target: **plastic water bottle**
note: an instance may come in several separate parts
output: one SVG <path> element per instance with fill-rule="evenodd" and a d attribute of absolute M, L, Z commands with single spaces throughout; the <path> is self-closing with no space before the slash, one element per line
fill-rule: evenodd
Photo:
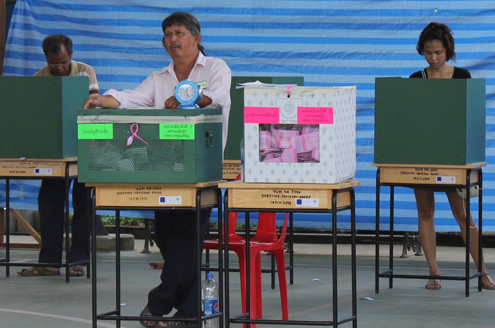
<path fill-rule="evenodd" d="M 242 139 L 240 144 L 240 148 L 241 164 L 241 181 L 245 181 L 244 161 L 244 139 Z"/>
<path fill-rule="evenodd" d="M 218 313 L 219 308 L 218 299 L 218 287 L 216 283 L 213 279 L 213 273 L 207 273 L 207 277 L 206 281 L 202 284 L 202 298 L 203 314 L 206 315 L 214 314 Z M 205 320 L 203 324 L 203 328 L 219 328 L 219 318 L 211 319 Z"/>

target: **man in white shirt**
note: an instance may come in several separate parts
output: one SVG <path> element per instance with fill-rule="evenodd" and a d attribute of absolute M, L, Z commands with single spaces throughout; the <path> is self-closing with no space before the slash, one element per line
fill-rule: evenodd
<path fill-rule="evenodd" d="M 163 44 L 172 59 L 170 65 L 152 74 L 135 89 L 122 91 L 108 90 L 104 95 L 87 99 L 84 104 L 84 108 L 102 107 L 107 108 L 158 108 L 175 109 L 180 105 L 174 96 L 174 88 L 181 81 L 188 79 L 206 86 L 202 97 L 197 103 L 199 107 L 223 108 L 223 147 L 227 143 L 228 121 L 231 103 L 230 98 L 231 70 L 222 59 L 206 57 L 201 44 L 200 25 L 196 18 L 189 13 L 177 12 L 167 17 L 161 25 L 164 33 Z M 177 311 L 173 317 L 177 319 L 196 317 L 198 306 L 197 292 L 199 287 L 199 278 L 196 273 L 196 213 L 190 210 L 161 210 L 155 212 L 155 229 L 157 242 L 165 262 L 161 277 L 161 284 L 149 292 L 147 305 L 140 316 L 162 316 L 170 313 L 174 307 Z M 201 213 L 201 247 L 205 237 L 212 209 L 203 209 Z M 159 322 L 143 320 L 139 322 L 145 327 L 175 325 L 187 326 L 186 322 Z"/>
<path fill-rule="evenodd" d="M 175 109 L 180 105 L 174 96 L 174 88 L 182 80 L 189 79 L 198 83 L 207 84 L 203 91 L 203 96 L 197 103 L 200 108 L 222 108 L 223 140 L 224 148 L 227 140 L 228 121 L 231 103 L 230 97 L 231 71 L 224 61 L 218 58 L 204 56 L 203 48 L 200 44 L 201 36 L 195 25 L 191 25 L 193 33 L 184 25 L 175 24 L 166 29 L 162 26 L 164 33 L 163 43 L 173 60 L 169 66 L 153 73 L 134 90 L 117 91 L 113 89 L 109 90 L 103 95 L 86 100 L 83 108 L 94 108 L 98 107 L 109 108 L 160 108 Z"/>

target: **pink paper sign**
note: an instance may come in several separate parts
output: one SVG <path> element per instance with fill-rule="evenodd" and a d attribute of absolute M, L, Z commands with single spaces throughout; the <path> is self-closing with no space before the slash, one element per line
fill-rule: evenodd
<path fill-rule="evenodd" d="M 277 107 L 244 107 L 244 123 L 248 123 L 271 124 L 279 124 L 280 116 L 280 109 Z"/>
<path fill-rule="evenodd" d="M 298 107 L 298 124 L 333 124 L 333 107 Z"/>

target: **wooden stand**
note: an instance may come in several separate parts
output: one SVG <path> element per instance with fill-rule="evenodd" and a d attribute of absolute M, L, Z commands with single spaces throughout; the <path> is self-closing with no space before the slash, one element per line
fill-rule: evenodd
<path fill-rule="evenodd" d="M 246 264 L 246 302 L 247 312 L 240 315 L 230 316 L 230 310 L 228 240 L 228 234 L 225 234 L 225 309 L 226 327 L 230 327 L 230 323 L 259 324 L 324 325 L 335 326 L 352 321 L 353 327 L 357 328 L 356 272 L 355 206 L 354 187 L 360 185 L 359 181 L 354 181 L 337 184 L 286 184 L 264 183 L 247 183 L 240 181 L 219 183 L 219 188 L 225 188 L 224 204 L 225 208 L 224 213 L 225 230 L 228 231 L 228 218 L 229 212 L 246 212 L 246 230 L 249 225 L 249 212 L 289 212 L 291 221 L 293 213 L 331 213 L 332 219 L 332 251 L 333 319 L 326 321 L 312 321 L 249 319 L 250 303 L 250 276 L 249 260 Z M 351 210 L 351 258 L 352 266 L 351 270 L 352 288 L 351 294 L 352 302 L 352 314 L 347 318 L 339 320 L 338 315 L 337 270 L 337 211 Z M 246 244 L 250 242 L 249 233 L 246 231 Z M 249 247 L 247 247 L 247 258 L 249 258 Z"/>
<path fill-rule="evenodd" d="M 198 190 L 207 189 L 202 192 L 201 205 L 206 206 L 218 205 L 217 192 L 216 188 L 219 182 L 211 182 L 192 184 L 94 184 L 85 184 L 95 188 L 95 199 L 97 208 L 111 207 L 116 208 L 120 207 L 133 208 L 195 208 L 198 201 L 196 197 Z M 215 189 L 208 189 L 213 187 Z"/>
<path fill-rule="evenodd" d="M 481 168 L 487 164 L 484 162 L 467 165 L 429 165 L 407 164 L 379 164 L 375 163 L 372 165 L 378 167 L 376 178 L 376 231 L 375 250 L 376 254 L 375 265 L 375 292 L 379 294 L 379 278 L 384 277 L 389 278 L 389 288 L 393 288 L 393 278 L 437 279 L 450 280 L 465 280 L 465 296 L 469 297 L 469 281 L 474 278 L 478 278 L 478 290 L 481 291 L 481 275 L 480 271 L 470 276 L 469 263 L 470 254 L 469 250 L 470 234 L 466 233 L 466 263 L 464 276 L 439 276 L 400 274 L 393 273 L 393 248 L 394 226 L 394 186 L 430 188 L 435 191 L 439 191 L 447 189 L 464 188 L 467 192 L 467 204 L 466 213 L 470 213 L 470 186 L 479 185 L 479 245 L 479 263 L 482 263 L 481 245 L 482 243 L 482 172 Z M 379 270 L 379 243 L 380 221 L 380 186 L 390 186 L 390 239 L 389 264 L 388 270 L 381 272 Z M 466 220 L 466 231 L 469 231 L 469 220 Z"/>
<path fill-rule="evenodd" d="M 219 232 L 222 228 L 221 192 L 218 188 L 219 181 L 194 184 L 86 184 L 94 189 L 93 202 L 94 208 L 91 212 L 95 215 L 95 210 L 115 210 L 116 214 L 116 292 L 115 309 L 101 314 L 97 314 L 97 274 L 96 270 L 97 262 L 95 227 L 95 217 L 93 217 L 92 248 L 92 316 L 93 328 L 97 328 L 97 320 L 111 320 L 116 321 L 116 327 L 120 327 L 121 320 L 136 321 L 143 320 L 138 316 L 121 316 L 121 286 L 120 241 L 120 210 L 130 209 L 155 210 L 170 208 L 184 209 L 189 208 L 196 211 L 197 225 L 197 239 L 200 240 L 200 208 L 218 207 L 218 218 Z M 219 306 L 220 310 L 217 316 L 222 324 L 223 310 L 223 277 L 219 274 Z M 201 278 L 201 246 L 198 242 L 197 255 L 197 275 Z M 199 303 L 197 317 L 194 321 L 200 328 L 202 323 L 201 305 Z M 223 271 L 222 250 L 220 243 L 219 248 L 219 272 Z M 155 321 L 167 321 L 162 317 L 150 317 L 146 320 Z M 198 298 L 201 302 L 201 284 L 199 284 Z"/>
<path fill-rule="evenodd" d="M 2 244 L 6 249 L 6 257 L 0 260 L 0 266 L 6 266 L 6 275 L 10 276 L 10 266 L 24 266 L 28 265 L 35 266 L 56 266 L 52 264 L 42 263 L 16 263 L 10 262 L 10 247 L 18 247 L 39 248 L 41 245 L 41 237 L 28 222 L 27 222 L 14 210 L 10 208 L 10 180 L 14 178 L 19 179 L 64 179 L 65 183 L 65 204 L 66 246 L 66 256 L 65 263 L 58 266 L 66 268 L 66 282 L 69 282 L 69 254 L 70 240 L 68 231 L 70 231 L 69 212 L 69 200 L 70 178 L 77 178 L 77 158 L 54 159 L 0 159 L 0 179 L 6 179 L 6 202 L 5 221 L 7 222 L 5 232 L 1 231 L 0 235 Z M 24 227 L 39 244 L 10 243 L 10 213 Z M 5 243 L 3 240 L 5 234 Z"/>

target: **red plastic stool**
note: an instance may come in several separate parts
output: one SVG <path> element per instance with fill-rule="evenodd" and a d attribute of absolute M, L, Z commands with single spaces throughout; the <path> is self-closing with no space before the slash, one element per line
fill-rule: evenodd
<path fill-rule="evenodd" d="M 259 212 L 258 227 L 255 236 L 250 240 L 251 274 L 251 319 L 262 318 L 261 266 L 261 252 L 264 251 L 274 253 L 276 257 L 277 269 L 280 289 L 282 309 L 282 316 L 284 320 L 288 320 L 288 303 L 284 248 L 284 242 L 286 235 L 288 218 L 288 214 L 286 214 L 282 232 L 279 239 L 277 234 L 276 219 L 276 213 Z M 243 313 L 246 312 L 246 240 L 236 233 L 237 213 L 231 212 L 228 217 L 229 223 L 229 250 L 234 252 L 238 255 L 239 264 L 242 306 Z M 204 245 L 204 249 L 218 249 L 218 240 L 205 240 Z"/>

